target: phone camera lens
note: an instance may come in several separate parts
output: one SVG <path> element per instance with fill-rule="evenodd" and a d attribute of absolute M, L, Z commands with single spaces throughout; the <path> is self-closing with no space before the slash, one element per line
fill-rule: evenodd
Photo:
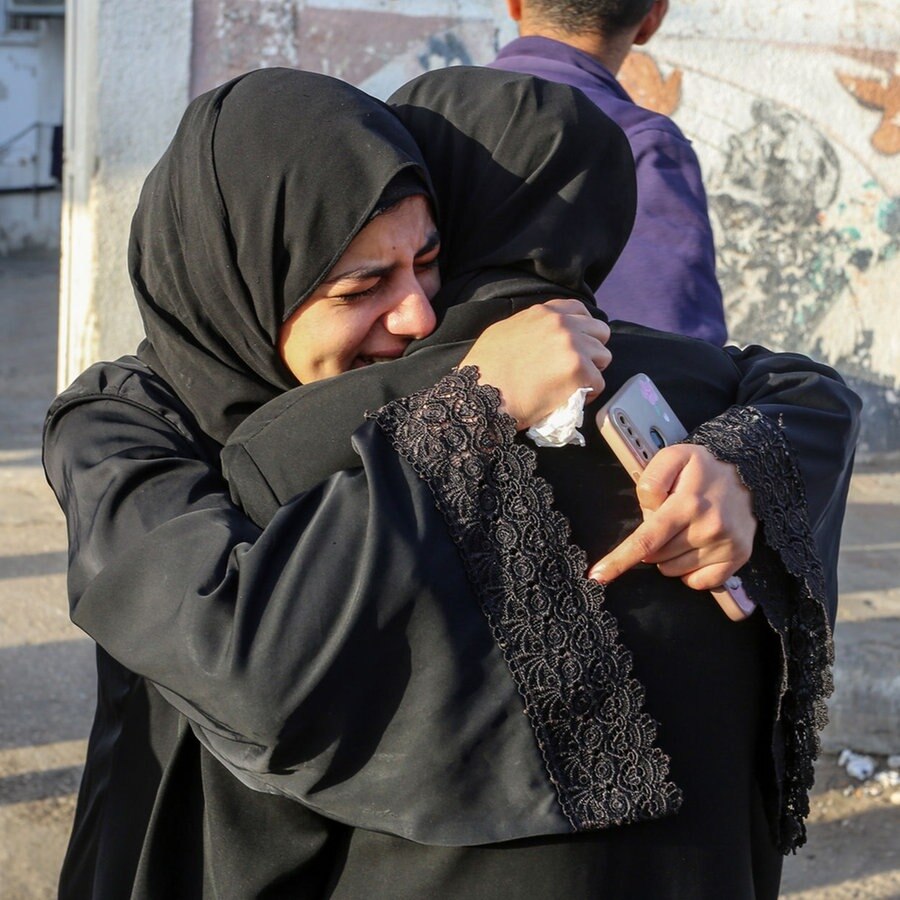
<path fill-rule="evenodd" d="M 656 445 L 657 449 L 663 449 L 666 445 L 666 440 L 656 427 L 651 427 L 649 431 L 650 437 L 653 443 Z"/>

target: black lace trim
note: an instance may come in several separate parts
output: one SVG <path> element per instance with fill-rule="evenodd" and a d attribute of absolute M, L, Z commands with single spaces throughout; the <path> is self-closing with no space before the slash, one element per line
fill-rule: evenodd
<path fill-rule="evenodd" d="M 786 571 L 765 564 L 758 554 L 740 573 L 750 595 L 759 602 L 771 626 L 779 634 L 782 654 L 782 679 L 776 725 L 775 760 L 781 771 L 782 790 L 778 840 L 783 852 L 789 852 L 806 843 L 805 819 L 809 813 L 808 793 L 814 781 L 814 763 L 820 749 L 819 733 L 827 722 L 826 700 L 832 691 L 833 642 L 825 607 L 824 573 L 811 534 L 804 487 L 790 447 L 778 426 L 753 407 L 734 407 L 696 430 L 687 441 L 705 447 L 719 459 L 734 464 L 744 485 L 753 493 L 754 513 L 762 526 L 762 538 Z"/>
<path fill-rule="evenodd" d="M 536 453 L 515 441 L 515 421 L 499 412 L 500 396 L 494 388 L 477 385 L 478 369 L 467 367 L 442 378 L 434 387 L 394 402 L 371 414 L 393 445 L 431 489 L 462 556 L 468 576 L 520 693 L 564 814 L 576 831 L 661 817 L 679 809 L 682 793 L 668 778 L 670 760 L 660 748 L 653 746 L 657 725 L 643 709 L 645 691 L 632 674 L 632 654 L 621 644 L 615 619 L 603 607 L 603 588 L 585 577 L 587 562 L 584 552 L 571 542 L 567 521 L 553 506 L 551 486 L 536 474 Z"/>

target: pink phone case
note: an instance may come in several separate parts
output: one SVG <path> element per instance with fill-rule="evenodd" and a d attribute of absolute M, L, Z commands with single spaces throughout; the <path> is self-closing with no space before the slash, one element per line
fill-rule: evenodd
<path fill-rule="evenodd" d="M 640 373 L 629 378 L 597 414 L 596 423 L 601 435 L 635 482 L 639 480 L 641 472 L 660 449 L 683 440 L 688 434 L 672 409 L 647 375 Z M 750 615 L 757 605 L 747 594 L 738 576 L 731 576 L 722 587 L 711 591 L 729 617 L 735 619 Z M 743 615 L 735 617 L 723 602 L 724 596 L 730 597 Z"/>

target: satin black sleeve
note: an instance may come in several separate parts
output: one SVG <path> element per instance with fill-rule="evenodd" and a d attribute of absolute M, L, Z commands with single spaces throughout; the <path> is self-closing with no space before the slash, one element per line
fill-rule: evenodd
<path fill-rule="evenodd" d="M 827 721 L 825 701 L 832 691 L 831 666 L 833 661 L 832 628 L 836 595 L 834 570 L 857 433 L 859 402 L 834 372 L 803 357 L 753 349 L 734 355 L 744 372 L 737 399 L 748 405 L 735 406 L 693 431 L 688 441 L 708 448 L 717 458 L 734 464 L 742 481 L 752 492 L 754 512 L 760 524 L 753 558 L 740 573 L 751 597 L 757 601 L 781 641 L 782 673 L 773 739 L 774 758 L 781 789 L 778 841 L 786 852 L 805 842 L 804 820 L 809 812 L 808 793 L 814 781 L 813 765 L 819 751 L 819 733 Z"/>
<path fill-rule="evenodd" d="M 798 354 L 772 352 L 756 345 L 742 350 L 732 347 L 726 349 L 741 374 L 735 404 L 756 408 L 782 435 L 802 484 L 803 500 L 819 559 L 823 564 L 824 598 L 830 626 L 834 626 L 838 599 L 837 564 L 840 537 L 859 429 L 860 399 L 832 368 Z"/>
<path fill-rule="evenodd" d="M 469 579 L 520 692 L 563 810 L 575 830 L 621 825 L 671 814 L 681 806 L 681 792 L 669 778 L 669 758 L 656 744 L 657 726 L 644 709 L 645 691 L 632 674 L 632 655 L 622 643 L 616 621 L 603 605 L 603 587 L 586 577 L 586 554 L 573 543 L 566 518 L 554 508 L 551 486 L 536 473 L 536 451 L 516 441 L 515 421 L 499 412 L 500 397 L 496 388 L 477 385 L 478 371 L 468 366 L 441 379 L 434 387 L 386 405 L 372 416 L 396 448 L 429 487 L 460 552 Z"/>
<path fill-rule="evenodd" d="M 189 431 L 151 403 L 101 391 L 55 405 L 45 429 L 45 469 L 66 515 L 70 539 L 70 602 L 72 619 L 125 667 L 149 680 L 190 721 L 196 735 L 245 785 L 290 797 L 335 820 L 428 843 L 471 844 L 571 831 L 509 672 L 459 563 L 459 555 L 428 490 L 372 422 L 355 436 L 360 470 L 337 475 L 287 504 L 262 530 L 231 505 L 224 482 Z"/>
<path fill-rule="evenodd" d="M 668 778 L 668 758 L 655 743 L 657 727 L 644 710 L 643 689 L 631 675 L 631 655 L 620 642 L 616 622 L 602 607 L 602 588 L 585 578 L 585 555 L 571 543 L 567 523 L 555 509 L 549 485 L 536 476 L 534 451 L 517 443 L 514 423 L 500 413 L 497 391 L 477 385 L 474 369 L 444 376 L 429 388 L 391 401 L 371 415 L 399 455 L 429 490 L 454 542 L 470 588 L 518 690 L 563 813 L 574 831 L 656 818 L 677 810 L 681 792 Z M 299 394 L 285 403 L 276 402 L 226 448 L 229 478 L 235 495 L 247 496 L 247 485 L 263 484 L 270 497 L 298 487 L 288 462 L 294 455 L 297 431 L 318 432 L 310 424 L 309 398 Z M 320 383 L 326 395 L 351 382 L 345 376 L 343 383 Z M 421 545 L 420 558 L 432 552 L 428 543 Z M 353 445 L 361 451 L 361 431 L 357 431 Z"/>
<path fill-rule="evenodd" d="M 280 395 L 247 417 L 230 437 L 221 454 L 222 467 L 230 486 L 232 498 L 256 524 L 265 525 L 286 502 L 340 471 L 357 470 L 362 462 L 350 439 L 365 420 L 366 412 L 377 409 L 394 399 L 411 394 L 433 384 L 457 365 L 471 346 L 471 342 L 456 342 L 446 346 L 427 347 L 411 356 L 354 371 L 295 388 Z"/>

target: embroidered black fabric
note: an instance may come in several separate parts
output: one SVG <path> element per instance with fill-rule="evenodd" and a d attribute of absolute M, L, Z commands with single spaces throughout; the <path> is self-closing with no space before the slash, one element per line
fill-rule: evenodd
<path fill-rule="evenodd" d="M 706 447 L 716 458 L 734 464 L 744 485 L 752 491 L 755 516 L 762 525 L 760 538 L 765 547 L 740 573 L 750 595 L 759 602 L 769 623 L 781 638 L 782 672 L 773 749 L 781 786 L 778 843 L 785 854 L 804 844 L 806 837 L 804 821 L 809 812 L 808 794 L 814 780 L 814 763 L 820 749 L 819 733 L 827 721 L 826 700 L 832 691 L 833 643 L 824 604 L 824 576 L 811 533 L 804 489 L 790 446 L 778 426 L 753 407 L 734 407 L 697 429 L 686 441 Z M 773 553 L 780 565 L 772 565 Z"/>
<path fill-rule="evenodd" d="M 571 541 L 566 519 L 554 509 L 551 486 L 536 474 L 535 451 L 516 442 L 515 421 L 499 411 L 500 397 L 495 388 L 477 385 L 477 368 L 469 367 L 450 373 L 431 388 L 390 403 L 368 417 L 375 420 L 397 450 L 428 485 L 460 551 L 468 575 L 519 690 L 562 809 L 575 831 L 658 818 L 679 809 L 682 793 L 669 779 L 669 758 L 654 744 L 658 726 L 644 710 L 644 689 L 632 675 L 631 653 L 621 644 L 615 619 L 605 608 L 602 586 L 584 577 L 588 565 L 584 553 Z"/>

